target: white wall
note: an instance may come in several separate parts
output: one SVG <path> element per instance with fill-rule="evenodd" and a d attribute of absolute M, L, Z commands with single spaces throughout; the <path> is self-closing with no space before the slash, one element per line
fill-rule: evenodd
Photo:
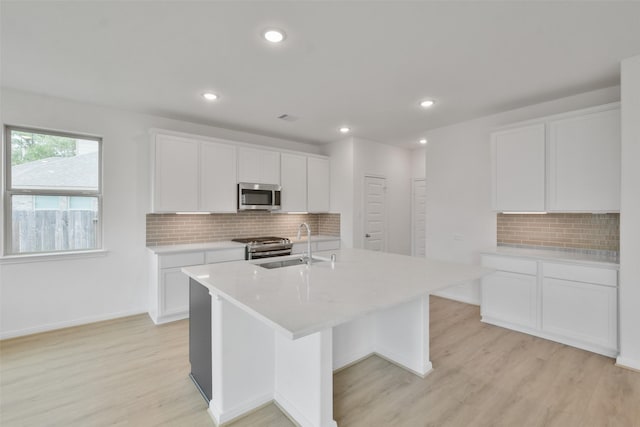
<path fill-rule="evenodd" d="M 395 253 L 411 255 L 411 152 L 405 149 L 362 139 L 354 138 L 354 247 L 364 247 L 364 212 L 365 196 L 364 179 L 366 175 L 385 177 L 387 187 L 385 195 L 387 220 L 386 251 Z"/>
<path fill-rule="evenodd" d="M 620 293 L 619 297 L 620 307 L 620 355 L 617 360 L 618 364 L 640 370 L 640 262 L 640 193 L 640 170 L 637 166 L 640 162 L 640 55 L 623 61 L 621 65 L 621 122 L 622 126 L 621 171 L 620 262 Z"/>
<path fill-rule="evenodd" d="M 340 224 L 341 242 L 341 246 L 345 248 L 354 248 L 353 238 L 354 234 L 353 227 L 354 223 L 353 218 L 353 208 L 354 192 L 353 185 L 354 177 L 353 173 L 354 155 L 354 147 L 353 138 L 337 141 L 329 145 L 328 150 L 328 154 L 330 157 L 330 208 L 331 212 L 341 213 Z"/>
<path fill-rule="evenodd" d="M 149 140 L 148 129 L 153 127 L 321 154 L 324 148 L 284 140 L 96 106 L 6 89 L 2 89 L 0 111 L 2 123 L 6 124 L 97 135 L 103 137 L 104 187 L 103 212 L 105 256 L 89 258 L 63 259 L 53 261 L 8 263 L 0 259 L 0 338 L 4 338 L 147 311 L 147 274 L 145 264 L 145 218 L 149 205 Z"/>
<path fill-rule="evenodd" d="M 422 147 L 411 151 L 411 169 L 412 179 L 424 179 L 426 174 L 426 146 Z"/>
<path fill-rule="evenodd" d="M 411 250 L 410 208 L 411 198 L 411 152 L 405 149 L 376 142 L 355 138 L 351 138 L 331 143 L 328 151 L 331 158 L 331 211 L 341 212 L 341 233 L 343 247 L 363 248 L 364 244 L 363 218 L 364 206 L 364 176 L 371 175 L 386 177 L 387 187 L 386 197 L 387 209 L 387 251 L 402 254 L 410 254 Z"/>
<path fill-rule="evenodd" d="M 429 142 L 426 148 L 426 180 L 427 184 L 426 217 L 426 255 L 433 258 L 470 263 L 479 263 L 479 252 L 496 246 L 496 214 L 491 209 L 491 167 L 489 134 L 494 128 L 516 122 L 611 102 L 619 101 L 619 87 L 612 87 L 506 112 L 430 131 L 426 135 Z M 440 295 L 470 303 L 480 304 L 478 282 L 444 290 Z"/>

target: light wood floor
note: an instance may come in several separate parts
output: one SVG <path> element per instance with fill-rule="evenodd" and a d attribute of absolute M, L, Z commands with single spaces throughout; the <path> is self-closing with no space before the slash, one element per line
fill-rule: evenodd
<path fill-rule="evenodd" d="M 477 307 L 431 297 L 431 352 L 434 371 L 423 380 L 377 357 L 372 357 L 334 375 L 334 415 L 340 427 L 404 426 L 581 426 L 640 426 L 640 374 L 615 367 L 611 359 L 548 341 L 481 323 Z M 206 411 L 206 404 L 188 378 L 188 324 L 186 320 L 155 327 L 146 315 L 142 315 L 0 342 L 0 426 L 214 426 Z M 230 425 L 234 427 L 293 425 L 274 405 L 270 405 Z"/>

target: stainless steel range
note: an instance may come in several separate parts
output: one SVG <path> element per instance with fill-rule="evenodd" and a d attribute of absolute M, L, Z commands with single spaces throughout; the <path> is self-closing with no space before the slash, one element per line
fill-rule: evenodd
<path fill-rule="evenodd" d="M 268 237 L 254 237 L 233 239 L 233 241 L 246 244 L 245 257 L 248 260 L 290 255 L 292 250 L 292 244 L 289 238 L 275 237 L 272 236 Z"/>

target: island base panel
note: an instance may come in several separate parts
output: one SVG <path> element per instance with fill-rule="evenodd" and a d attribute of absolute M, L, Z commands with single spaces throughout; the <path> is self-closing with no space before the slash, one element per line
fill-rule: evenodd
<path fill-rule="evenodd" d="M 424 296 L 415 300 L 384 310 L 380 311 L 338 326 L 333 329 L 333 369 L 337 370 L 346 367 L 372 354 L 376 354 L 393 363 L 422 377 L 426 376 L 432 369 L 432 365 L 429 359 L 429 296 Z"/>
<path fill-rule="evenodd" d="M 211 401 L 212 397 L 212 356 L 211 345 L 212 341 L 211 328 L 211 300 L 208 289 L 191 278 L 189 281 L 189 309 L 190 313 L 189 330 L 189 359 L 191 366 L 191 371 L 190 376 L 207 402 Z"/>
<path fill-rule="evenodd" d="M 295 340 L 289 339 L 280 334 L 276 334 L 276 354 L 274 399 L 280 408 L 303 427 L 337 427 L 337 423 L 333 419 L 333 383 L 332 360 L 332 331 L 330 328 Z"/>
<path fill-rule="evenodd" d="M 228 301 L 215 295 L 211 295 L 212 361 L 213 396 L 209 406 L 209 413 L 218 425 L 224 424 L 258 408 L 266 403 L 273 401 L 275 352 L 274 345 L 276 331 Z"/>

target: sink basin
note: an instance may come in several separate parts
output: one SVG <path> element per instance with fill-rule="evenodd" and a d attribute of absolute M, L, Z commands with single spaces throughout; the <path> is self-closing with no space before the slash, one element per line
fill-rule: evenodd
<path fill-rule="evenodd" d="M 288 259 L 285 260 L 271 261 L 263 263 L 255 264 L 261 267 L 268 269 L 272 269 L 285 267 L 306 264 L 307 260 L 300 257 Z M 325 262 L 328 260 L 312 257 L 312 263 Z"/>

